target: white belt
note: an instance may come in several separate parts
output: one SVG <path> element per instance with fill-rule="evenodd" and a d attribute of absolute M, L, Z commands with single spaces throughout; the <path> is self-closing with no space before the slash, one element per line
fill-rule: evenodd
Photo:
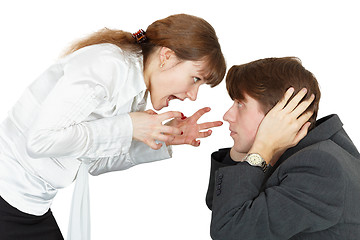
<path fill-rule="evenodd" d="M 90 240 L 90 209 L 89 188 L 88 175 L 89 163 L 85 161 L 82 161 L 77 176 L 73 196 L 70 215 L 69 220 L 67 240 Z"/>

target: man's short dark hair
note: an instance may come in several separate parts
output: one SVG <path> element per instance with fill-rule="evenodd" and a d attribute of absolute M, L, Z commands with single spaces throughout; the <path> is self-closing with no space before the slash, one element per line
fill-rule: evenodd
<path fill-rule="evenodd" d="M 281 99 L 288 88 L 294 87 L 295 91 L 294 95 L 303 88 L 307 88 L 308 91 L 304 99 L 308 99 L 313 94 L 315 95 L 315 99 L 308 109 L 314 111 L 314 113 L 310 119 L 311 125 L 309 129 L 314 127 L 317 115 L 321 95 L 318 83 L 313 74 L 302 66 L 300 59 L 293 57 L 286 57 L 282 58 L 267 58 L 258 60 L 245 64 L 232 66 L 227 74 L 226 80 L 226 84 L 229 95 L 234 100 L 244 101 L 245 93 L 259 102 L 265 114 Z"/>

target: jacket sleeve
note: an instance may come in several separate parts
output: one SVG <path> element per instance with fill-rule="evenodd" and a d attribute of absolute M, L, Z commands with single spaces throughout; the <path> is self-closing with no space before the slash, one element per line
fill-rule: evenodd
<path fill-rule="evenodd" d="M 224 240 L 239 239 L 239 235 L 243 239 L 288 239 L 298 233 L 318 231 L 329 228 L 337 222 L 341 215 L 345 184 L 345 179 L 339 170 L 340 166 L 336 159 L 328 153 L 315 150 L 307 150 L 295 154 L 284 162 L 268 181 L 264 191 L 261 191 L 265 175 L 260 168 L 251 166 L 246 162 L 240 163 L 235 166 L 221 168 L 215 173 L 216 181 L 220 191 L 214 191 L 214 197 L 212 205 L 211 235 L 214 240 Z"/>
<path fill-rule="evenodd" d="M 209 181 L 208 188 L 206 196 L 206 204 L 211 211 L 212 207 L 213 197 L 214 191 L 219 192 L 218 185 L 215 186 L 215 172 L 219 169 L 223 167 L 234 165 L 236 164 L 230 157 L 230 148 L 223 148 L 218 151 L 213 153 L 211 157 L 211 165 Z"/>

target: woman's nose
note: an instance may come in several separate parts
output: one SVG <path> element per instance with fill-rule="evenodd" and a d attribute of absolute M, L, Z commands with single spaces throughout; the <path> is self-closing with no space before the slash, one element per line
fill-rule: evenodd
<path fill-rule="evenodd" d="M 187 94 L 188 98 L 192 101 L 194 101 L 198 98 L 197 97 L 199 86 L 194 86 L 191 90 L 187 92 Z"/>

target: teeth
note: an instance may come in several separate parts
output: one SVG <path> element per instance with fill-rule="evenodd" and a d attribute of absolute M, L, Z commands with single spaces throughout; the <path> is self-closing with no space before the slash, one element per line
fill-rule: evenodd
<path fill-rule="evenodd" d="M 171 95 L 171 97 L 170 95 L 168 99 L 170 100 L 177 99 L 177 97 L 173 95 Z"/>

